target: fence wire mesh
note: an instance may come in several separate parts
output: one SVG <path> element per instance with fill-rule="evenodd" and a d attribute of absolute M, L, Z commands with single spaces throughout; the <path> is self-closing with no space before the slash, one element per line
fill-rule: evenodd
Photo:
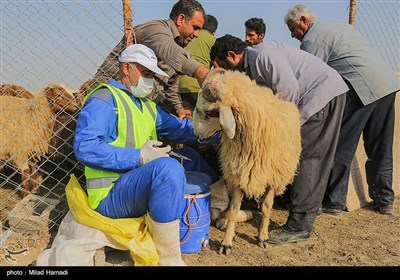
<path fill-rule="evenodd" d="M 33 261 L 37 255 L 32 254 L 24 259 L 24 254 L 20 254 L 17 261 L 12 252 L 21 252 L 27 247 L 31 252 L 43 250 L 57 231 L 60 220 L 64 217 L 68 210 L 65 194 L 65 188 L 72 173 L 83 183 L 83 167 L 77 163 L 73 153 L 72 144 L 76 122 L 80 106 L 80 100 L 77 94 L 81 86 L 95 74 L 102 61 L 123 35 L 123 0 L 103 1 L 88 0 L 84 1 L 30 1 L 16 0 L 6 1 L 0 0 L 0 28 L 1 35 L 0 46 L 0 64 L 1 68 L 0 87 L 0 132 L 1 136 L 0 161 L 0 265 L 27 265 Z"/>
<path fill-rule="evenodd" d="M 400 1 L 396 0 L 373 1 L 369 0 L 359 0 L 355 3 L 357 8 L 356 13 L 355 26 L 371 43 L 382 55 L 382 56 L 392 68 L 393 71 L 400 71 L 400 26 L 399 22 L 400 16 Z"/>
<path fill-rule="evenodd" d="M 75 159 L 72 148 L 73 136 L 80 105 L 79 89 L 94 75 L 104 59 L 124 34 L 122 1 L 99 1 L 95 0 L 75 1 L 46 1 L 26 0 L 6 1 L 0 0 L 0 64 L 1 68 L 0 85 L 0 96 L 9 96 L 0 102 L 0 132 L 1 136 L 0 163 L 0 265 L 29 265 L 37 255 L 32 255 L 24 261 L 20 259 L 16 262 L 10 250 L 21 252 L 25 248 L 38 248 L 43 251 L 57 231 L 60 220 L 64 217 L 68 210 L 65 194 L 65 188 L 71 173 L 75 174 L 80 182 L 84 183 L 83 168 Z M 363 33 L 388 61 L 395 71 L 399 71 L 399 1 L 357 1 L 356 27 Z M 34 195 L 30 191 L 37 191 Z"/>

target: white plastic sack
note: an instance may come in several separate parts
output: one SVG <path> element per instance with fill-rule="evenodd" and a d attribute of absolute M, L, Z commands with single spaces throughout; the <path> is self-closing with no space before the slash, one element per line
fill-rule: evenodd
<path fill-rule="evenodd" d="M 101 231 L 79 223 L 75 219 L 71 212 L 69 211 L 62 221 L 57 234 L 50 249 L 44 250 L 39 256 L 36 263 L 37 266 L 94 266 L 94 260 L 93 260 L 96 250 L 106 246 L 121 250 L 127 250 L 125 248 Z"/>

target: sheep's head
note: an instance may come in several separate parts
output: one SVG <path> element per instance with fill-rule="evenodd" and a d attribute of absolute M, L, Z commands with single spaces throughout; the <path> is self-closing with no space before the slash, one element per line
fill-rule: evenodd
<path fill-rule="evenodd" d="M 61 111 L 70 112 L 74 112 L 78 109 L 78 105 L 73 94 L 69 92 L 67 88 L 66 88 L 62 85 L 55 83 L 48 85 L 43 91 L 46 95 L 49 103 L 53 112 L 56 113 Z"/>
<path fill-rule="evenodd" d="M 12 84 L 1 84 L 0 87 L 0 95 L 3 96 L 14 96 L 16 97 L 30 99 L 34 97 L 34 95 L 26 89 L 23 87 L 18 85 Z"/>
<path fill-rule="evenodd" d="M 90 79 L 89 79 L 82 84 L 77 92 L 74 92 L 74 95 L 77 103 L 81 106 L 82 106 L 84 97 L 94 88 L 94 85 L 91 83 L 94 82 Z"/>
<path fill-rule="evenodd" d="M 221 90 L 223 86 L 223 77 L 226 71 L 222 69 L 215 69 L 214 71 L 210 71 L 202 85 L 202 87 L 198 94 L 198 98 L 194 112 L 193 118 L 194 124 L 194 132 L 200 141 L 205 141 L 210 139 L 215 134 L 222 130 L 227 136 L 227 137 L 231 139 L 235 136 L 236 124 L 234 116 L 231 107 L 224 104 L 221 99 Z"/>

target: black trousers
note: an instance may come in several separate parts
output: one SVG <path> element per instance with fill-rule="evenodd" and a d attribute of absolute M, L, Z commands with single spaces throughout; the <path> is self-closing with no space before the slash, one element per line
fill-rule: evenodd
<path fill-rule="evenodd" d="M 362 133 L 364 142 L 364 148 L 368 158 L 365 164 L 369 195 L 375 206 L 383 206 L 394 203 L 394 193 L 392 188 L 393 168 L 393 140 L 394 136 L 395 104 L 396 92 L 388 95 L 366 106 L 365 107 L 352 87 L 351 89 L 347 94 L 346 105 L 343 117 L 341 129 L 333 167 L 330 176 L 323 204 L 326 207 L 342 209 L 346 209 L 346 203 L 351 163 L 353 159 Z"/>
<path fill-rule="evenodd" d="M 185 93 L 181 93 L 181 96 L 184 108 L 191 110 L 193 113 L 193 111 L 196 106 L 198 95 L 198 93 L 196 92 L 187 92 Z"/>
<path fill-rule="evenodd" d="M 302 143 L 302 149 L 300 162 L 296 177 L 290 187 L 290 193 L 289 216 L 287 222 L 289 228 L 298 230 L 311 231 L 315 221 L 318 209 L 321 205 L 324 195 L 329 177 L 329 173 L 332 167 L 338 139 L 343 112 L 345 104 L 346 95 L 342 94 L 332 100 L 321 110 L 310 118 L 307 122 L 303 124 L 301 129 Z"/>

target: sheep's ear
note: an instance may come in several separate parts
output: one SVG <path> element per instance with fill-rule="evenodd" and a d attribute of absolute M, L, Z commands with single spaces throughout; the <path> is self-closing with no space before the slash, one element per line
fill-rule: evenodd
<path fill-rule="evenodd" d="M 52 107 L 52 109 L 55 113 L 62 110 L 64 111 L 75 112 L 78 108 L 77 104 L 73 95 L 69 94 L 66 89 L 62 86 L 60 85 L 51 84 L 46 87 L 43 91 L 46 95 L 49 103 Z"/>
<path fill-rule="evenodd" d="M 222 104 L 219 110 L 219 121 L 221 126 L 223 130 L 230 139 L 233 139 L 235 135 L 236 127 L 236 123 L 231 107 Z"/>

